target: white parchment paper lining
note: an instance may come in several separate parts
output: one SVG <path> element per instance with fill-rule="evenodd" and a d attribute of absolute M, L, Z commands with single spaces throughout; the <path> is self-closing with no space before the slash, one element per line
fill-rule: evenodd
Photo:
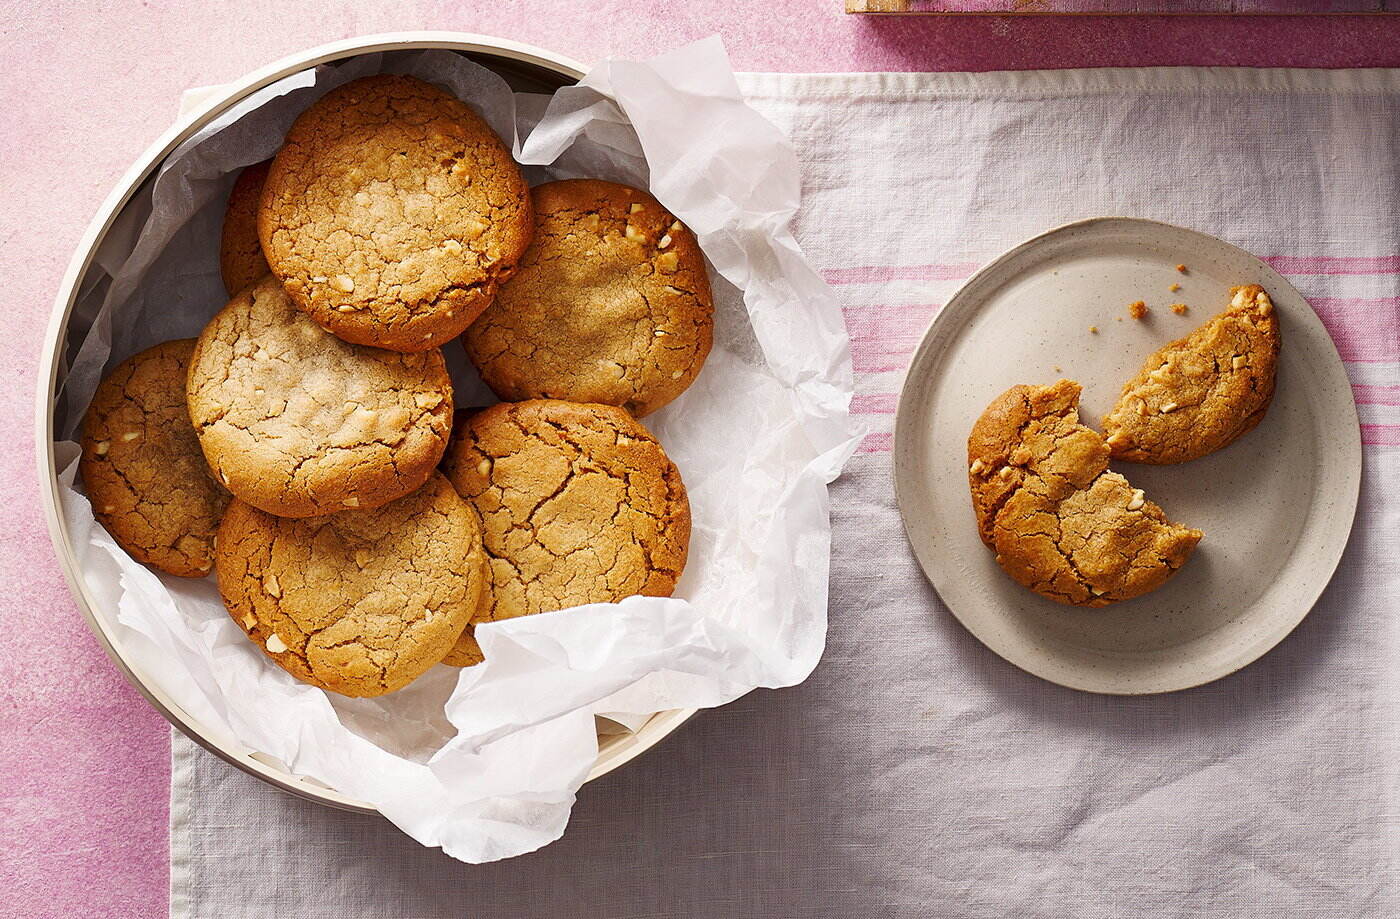
<path fill-rule="evenodd" d="M 515 93 L 493 73 L 450 51 L 371 54 L 288 77 L 241 102 L 179 147 L 119 219 L 100 250 L 74 315 L 74 328 L 91 323 L 66 376 L 59 452 L 65 517 L 97 615 L 111 619 L 125 656 L 198 721 L 232 734 L 251 748 L 374 806 L 415 839 L 468 862 L 490 861 L 534 850 L 562 835 L 573 799 L 598 754 L 594 715 L 721 705 L 755 688 L 793 685 L 809 675 L 824 647 L 830 531 L 826 488 L 855 446 L 847 409 L 853 388 L 848 342 L 838 304 L 798 248 L 787 227 L 800 201 L 795 155 L 782 134 L 742 101 L 721 44 L 713 38 L 646 62 L 604 61 L 581 82 L 550 97 Z M 716 274 L 716 346 L 697 382 L 679 400 L 646 420 L 680 468 L 692 501 L 693 535 L 688 566 L 674 599 L 638 598 L 479 626 L 486 663 L 463 671 L 439 665 L 406 689 L 380 699 L 348 700 L 299 683 L 267 660 L 225 614 L 212 579 L 194 582 L 162 576 L 130 560 L 95 521 L 75 482 L 75 429 L 99 379 L 116 361 L 162 340 L 194 336 L 225 301 L 217 264 L 217 241 L 226 192 L 239 168 L 272 156 L 295 116 L 332 87 L 379 70 L 408 73 L 442 84 L 479 110 L 515 150 L 531 181 L 592 175 L 647 187 L 696 232 Z M 451 345 L 458 406 L 493 401 Z"/>

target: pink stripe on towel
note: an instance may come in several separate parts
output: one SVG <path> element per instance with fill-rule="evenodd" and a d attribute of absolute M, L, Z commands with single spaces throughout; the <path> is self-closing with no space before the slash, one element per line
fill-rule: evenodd
<path fill-rule="evenodd" d="M 1319 297 L 1310 299 L 1309 303 L 1323 320 L 1343 360 L 1354 362 L 1386 362 L 1400 360 L 1400 298 L 1339 298 Z"/>
<path fill-rule="evenodd" d="M 1362 440 L 1363 445 L 1380 446 L 1400 446 L 1400 425 L 1385 425 L 1361 424 Z"/>
<path fill-rule="evenodd" d="M 892 414 L 896 412 L 898 401 L 898 394 L 892 393 L 878 393 L 874 394 L 857 394 L 852 399 L 850 409 L 853 414 Z"/>

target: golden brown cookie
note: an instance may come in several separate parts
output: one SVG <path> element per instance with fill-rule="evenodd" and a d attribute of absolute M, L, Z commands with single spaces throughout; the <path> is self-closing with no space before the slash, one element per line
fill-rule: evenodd
<path fill-rule="evenodd" d="M 484 661 L 484 654 L 475 636 L 474 623 L 481 621 L 488 621 L 490 612 L 490 593 L 489 584 L 481 590 L 481 600 L 469 623 L 458 638 L 453 647 L 443 659 L 443 663 L 451 666 L 462 667 L 473 666 Z M 478 558 L 485 578 L 489 578 L 489 568 L 483 543 L 479 542 L 475 547 L 475 553 Z M 468 411 L 457 411 L 453 424 L 463 423 L 472 412 Z M 467 501 L 467 506 L 471 511 L 480 531 L 480 518 L 473 506 Z"/>
<path fill-rule="evenodd" d="M 505 401 L 545 398 L 622 406 L 638 417 L 660 408 L 684 391 L 698 374 L 712 346 L 712 299 L 703 256 L 693 234 L 644 191 L 599 180 L 566 180 L 533 188 L 535 234 L 517 272 L 462 338 L 468 353 L 487 384 Z"/>
<path fill-rule="evenodd" d="M 231 189 L 222 228 L 220 252 L 220 270 L 226 290 L 231 296 L 270 273 L 269 268 L 263 255 L 257 229 L 257 213 L 262 190 L 271 160 L 249 166 L 242 171 Z"/>
<path fill-rule="evenodd" d="M 533 226 L 528 188 L 508 150 L 479 116 L 449 93 L 413 77 L 383 74 L 360 79 L 333 90 L 310 107 L 294 123 L 266 178 L 258 219 L 259 236 L 268 262 L 298 306 L 335 334 L 350 342 L 410 352 L 436 347 L 460 334 L 492 299 L 499 284 L 512 273 L 528 243 Z"/>
<path fill-rule="evenodd" d="M 421 489 L 381 507 L 302 519 L 277 518 L 238 500 L 231 503 L 218 531 L 217 570 L 219 587 L 229 614 L 271 658 L 299 680 L 348 696 L 374 696 L 398 690 L 444 658 L 478 607 L 485 579 L 477 519 L 448 482 L 436 473 Z"/>
<path fill-rule="evenodd" d="M 282 516 L 303 517 L 356 507 L 374 508 L 412 491 L 429 478 L 444 450 L 451 427 L 452 388 L 440 350 L 407 354 L 350 344 L 330 334 L 293 307 L 281 285 L 271 276 L 239 293 L 203 330 L 190 363 L 187 391 L 190 416 L 209 464 L 233 494 L 264 511 Z"/>
<path fill-rule="evenodd" d="M 213 538 L 230 495 L 209 473 L 185 407 L 184 375 L 195 344 L 193 338 L 162 343 L 122 361 L 98 387 L 84 419 L 79 469 L 96 518 L 120 546 L 139 561 L 180 577 L 206 577 L 213 563 Z"/>
<path fill-rule="evenodd" d="M 1173 464 L 1199 458 L 1227 446 L 1260 423 L 1272 399 L 1281 340 L 1275 310 L 1267 293 L 1257 285 L 1232 288 L 1230 307 L 1186 336 L 1162 347 L 1146 360 L 1137 376 L 1125 385 L 1117 402 L 1102 424 L 1114 459 L 1151 464 Z"/>
<path fill-rule="evenodd" d="M 1109 451 L 1101 435 L 1078 422 L 1079 384 L 1062 379 L 1051 386 L 1014 386 L 992 402 L 975 424 L 968 441 L 969 477 L 974 509 L 982 539 L 996 554 L 997 563 L 1017 582 L 1050 599 L 1070 605 L 1096 607 L 1138 596 L 1161 586 L 1190 556 L 1203 533 L 1168 521 L 1163 511 L 1120 475 L 1108 470 Z"/>
<path fill-rule="evenodd" d="M 453 647 L 444 658 L 442 663 L 452 666 L 461 667 L 473 666 L 484 661 L 484 654 L 474 635 L 474 624 L 469 623 L 458 638 Z"/>
<path fill-rule="evenodd" d="M 480 516 L 490 572 L 489 603 L 475 621 L 497 620 L 598 602 L 614 602 L 633 595 L 670 596 L 685 564 L 690 532 L 690 505 L 679 473 L 657 441 L 622 408 L 547 400 L 495 404 L 458 423 L 442 469 Z"/>

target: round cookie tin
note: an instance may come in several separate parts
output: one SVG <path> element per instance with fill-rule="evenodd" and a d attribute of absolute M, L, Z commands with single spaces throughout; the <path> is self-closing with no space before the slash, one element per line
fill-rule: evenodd
<path fill-rule="evenodd" d="M 233 736 L 201 722 L 179 706 L 142 671 L 86 591 L 60 505 L 54 435 L 59 387 L 66 369 L 65 355 L 77 298 L 92 265 L 96 251 L 137 191 L 152 177 L 175 148 L 215 118 L 257 90 L 290 75 L 326 63 L 384 51 L 439 49 L 457 51 L 498 73 L 517 88 L 546 93 L 576 82 L 584 74 L 584 64 L 538 48 L 502 39 L 465 33 L 422 31 L 363 36 L 318 46 L 265 66 L 233 82 L 211 89 L 140 156 L 97 210 L 71 260 L 57 294 L 40 361 L 36 446 L 44 510 L 56 553 L 72 593 L 92 632 L 127 678 L 163 716 L 194 741 L 240 769 L 286 791 L 322 804 L 365 813 L 375 813 L 373 806 L 343 794 L 311 778 L 290 773 L 258 751 L 248 749 Z M 599 756 L 587 780 L 603 776 L 656 745 L 695 713 L 694 709 L 655 712 L 636 732 L 599 734 Z"/>

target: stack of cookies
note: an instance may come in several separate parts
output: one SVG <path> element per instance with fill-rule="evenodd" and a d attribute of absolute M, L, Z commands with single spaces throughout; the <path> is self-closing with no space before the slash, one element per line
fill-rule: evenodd
<path fill-rule="evenodd" d="M 215 575 L 231 617 L 271 659 L 304 682 L 350 696 L 376 696 L 403 687 L 439 661 L 463 667 L 482 661 L 475 624 L 639 595 L 670 596 L 685 565 L 690 532 L 689 504 L 680 473 L 638 418 L 676 399 L 697 376 L 712 344 L 712 302 L 703 256 L 691 232 L 644 191 L 603 181 L 573 179 L 528 188 L 505 145 L 467 105 L 433 85 L 406 76 L 382 75 L 354 81 L 325 95 L 298 118 L 275 158 L 241 173 L 230 195 L 220 254 L 229 300 L 196 339 L 164 343 L 125 360 L 101 384 L 85 418 L 81 471 L 96 517 L 133 558 L 179 577 Z M 462 347 L 502 404 L 456 412 L 443 347 Z"/>

